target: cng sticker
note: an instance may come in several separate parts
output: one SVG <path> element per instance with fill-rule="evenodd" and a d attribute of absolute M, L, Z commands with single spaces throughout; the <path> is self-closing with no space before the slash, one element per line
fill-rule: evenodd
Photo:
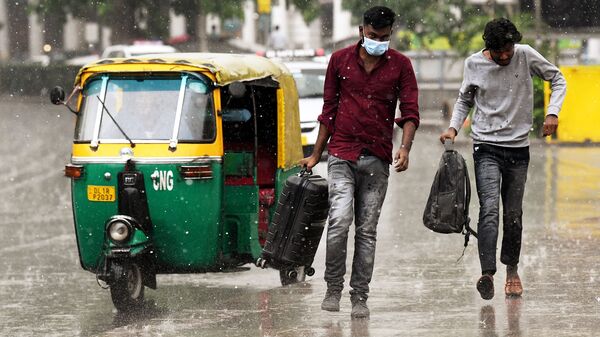
<path fill-rule="evenodd" d="M 170 170 L 166 171 L 162 170 L 155 170 L 151 176 L 153 183 L 153 187 L 155 191 L 164 190 L 172 191 L 174 186 L 173 176 L 173 172 Z"/>

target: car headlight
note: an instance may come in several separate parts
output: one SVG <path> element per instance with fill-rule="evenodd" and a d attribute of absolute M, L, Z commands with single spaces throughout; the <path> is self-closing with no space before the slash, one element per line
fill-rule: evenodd
<path fill-rule="evenodd" d="M 112 218 L 107 225 L 107 232 L 110 239 L 116 243 L 122 243 L 129 239 L 132 234 L 133 230 L 133 226 L 127 219 L 123 218 Z"/>

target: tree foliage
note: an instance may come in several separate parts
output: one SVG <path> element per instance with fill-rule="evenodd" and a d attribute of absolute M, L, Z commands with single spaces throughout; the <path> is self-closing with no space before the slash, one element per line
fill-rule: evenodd
<path fill-rule="evenodd" d="M 287 5 L 293 4 L 301 13 L 305 22 L 310 23 L 321 15 L 321 6 L 319 1 L 309 0 L 290 0 Z"/>
<path fill-rule="evenodd" d="M 196 22 L 196 16 L 201 15 L 214 14 L 218 16 L 222 19 L 235 18 L 239 18 L 243 17 L 242 1 L 238 0 L 221 0 L 217 1 L 207 0 L 171 0 L 170 5 L 174 10 L 176 14 L 184 15 L 189 23 Z M 192 35 L 196 34 L 190 30 L 194 25 L 190 23 L 190 27 L 187 32 Z"/>
<path fill-rule="evenodd" d="M 96 22 L 103 26 L 110 27 L 112 32 L 111 43 L 129 43 L 135 39 L 168 39 L 169 9 L 171 8 L 178 14 L 183 14 L 194 26 L 199 15 L 215 14 L 222 18 L 241 17 L 243 12 L 240 0 L 173 0 L 169 1 L 159 0 L 39 0 L 29 8 L 38 13 L 42 19 L 50 17 L 57 21 L 64 23 L 68 14 L 83 20 Z M 196 30 L 191 28 L 190 35 L 196 36 Z"/>
<path fill-rule="evenodd" d="M 76 18 L 91 22 L 97 22 L 102 26 L 111 28 L 111 40 L 112 44 L 123 43 L 129 43 L 137 39 L 156 39 L 163 40 L 168 38 L 169 9 L 186 18 L 186 32 L 192 41 L 199 41 L 199 50 L 206 50 L 206 41 L 205 22 L 207 14 L 214 14 L 223 20 L 243 17 L 243 0 L 94 0 L 39 0 L 31 4 L 29 9 L 34 11 L 39 15 L 42 22 L 52 23 L 52 29 L 59 30 L 52 35 L 62 36 L 62 26 L 65 22 L 68 14 Z M 287 5 L 294 5 L 300 12 L 308 24 L 323 15 L 323 8 L 318 0 L 287 0 Z"/>
<path fill-rule="evenodd" d="M 477 48 L 483 45 L 480 38 L 482 34 L 485 23 L 495 16 L 506 16 L 510 14 L 502 7 L 486 12 L 483 7 L 470 4 L 465 0 L 404 0 L 400 1 L 394 0 L 367 1 L 361 0 L 343 0 L 343 7 L 351 11 L 356 22 L 359 23 L 365 10 L 376 5 L 384 5 L 394 10 L 398 14 L 394 29 L 397 31 L 402 30 L 407 30 L 414 33 L 421 46 L 425 46 L 427 41 L 431 41 L 437 38 L 446 38 L 451 48 L 461 55 L 465 55 L 474 50 L 473 41 L 478 41 L 475 45 Z M 520 18 L 511 18 L 519 28 L 519 23 L 529 27 L 531 22 Z"/>

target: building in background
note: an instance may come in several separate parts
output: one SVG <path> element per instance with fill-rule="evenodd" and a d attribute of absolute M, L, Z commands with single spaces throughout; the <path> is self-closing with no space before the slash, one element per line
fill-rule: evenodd
<path fill-rule="evenodd" d="M 260 36 L 266 30 L 267 34 L 277 25 L 286 37 L 290 48 L 320 48 L 359 35 L 351 23 L 351 13 L 342 9 L 342 0 L 319 0 L 324 14 L 307 24 L 298 10 L 287 0 L 271 0 L 266 27 L 260 27 L 262 17 L 257 12 L 257 0 L 244 0 L 243 5 L 244 18 L 240 20 L 224 20 L 211 14 L 206 17 L 206 30 L 209 40 L 216 37 L 225 38 L 232 43 L 232 51 L 246 50 L 252 52 L 265 49 L 265 39 Z M 55 38 L 56 44 L 45 42 L 50 34 L 39 20 L 39 16 L 27 8 L 27 1 L 18 1 L 0 0 L 0 60 L 34 60 L 58 52 L 69 54 L 101 53 L 103 49 L 115 43 L 111 40 L 111 29 L 94 22 L 87 22 L 68 15 L 62 31 L 62 38 Z M 179 43 L 186 39 L 186 18 L 170 10 L 168 29 L 170 37 L 167 42 Z"/>

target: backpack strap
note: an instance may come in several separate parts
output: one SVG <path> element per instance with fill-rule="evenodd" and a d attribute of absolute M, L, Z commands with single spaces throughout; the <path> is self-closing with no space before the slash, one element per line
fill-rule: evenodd
<path fill-rule="evenodd" d="M 466 185 L 465 212 L 465 218 L 467 219 L 465 225 L 464 229 L 465 239 L 465 248 L 468 243 L 469 239 L 469 234 L 472 234 L 476 239 L 477 237 L 477 232 L 470 227 L 469 225 L 470 221 L 469 214 L 469 208 L 471 196 L 471 188 L 469 175 L 465 164 L 465 168 L 464 173 Z"/>
<path fill-rule="evenodd" d="M 463 258 L 471 235 L 477 238 L 477 232 L 470 227 L 469 209 L 471 194 L 470 178 L 469 177 L 468 171 L 466 168 L 466 164 L 463 159 L 465 166 L 464 174 L 466 186 L 465 185 L 466 190 L 465 203 L 465 210 L 464 212 L 466 220 L 464 225 L 463 234 L 465 237 L 463 250 L 461 256 L 456 260 L 457 264 Z"/>

